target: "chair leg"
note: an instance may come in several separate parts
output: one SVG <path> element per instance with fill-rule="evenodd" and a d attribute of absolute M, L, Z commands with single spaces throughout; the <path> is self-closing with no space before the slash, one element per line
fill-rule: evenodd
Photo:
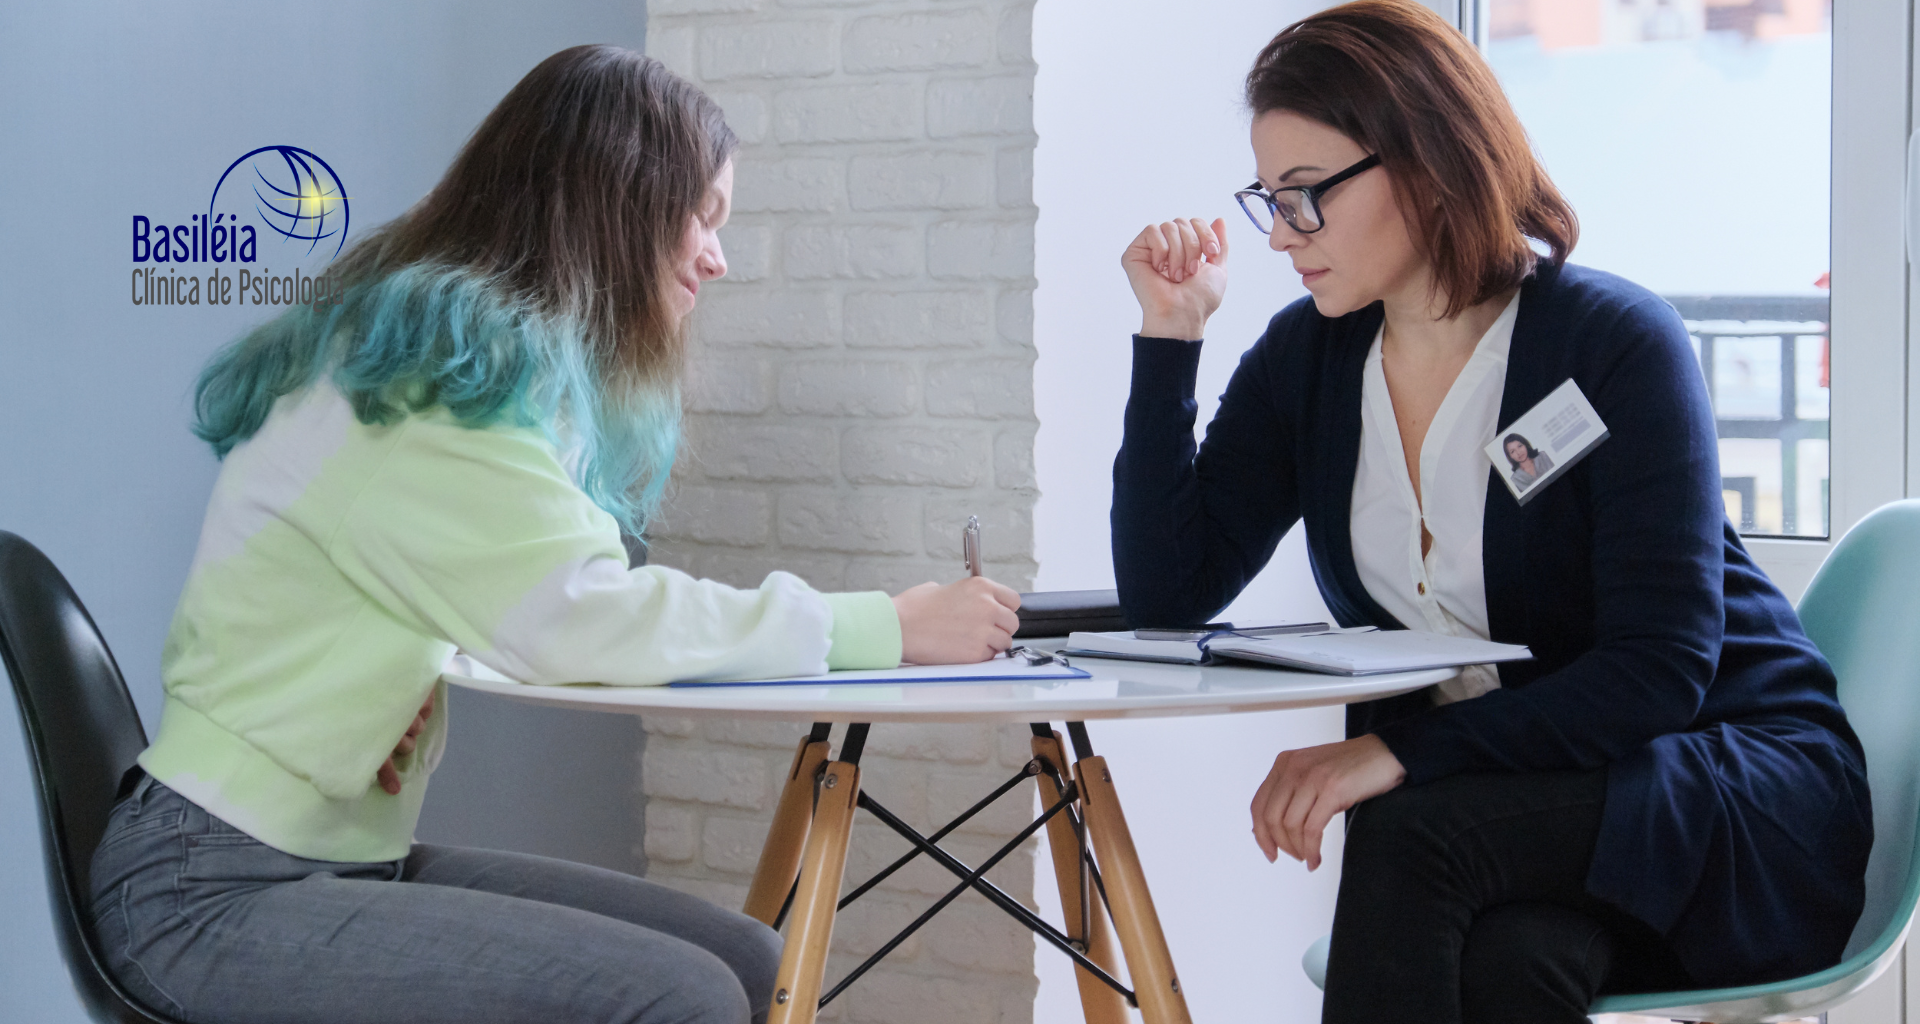
<path fill-rule="evenodd" d="M 767 1024 L 813 1024 L 816 1017 L 838 898 L 843 878 L 859 784 L 858 765 L 836 760 L 826 765 L 803 858 L 787 937 Z"/>
<path fill-rule="evenodd" d="M 1046 827 L 1068 938 L 1079 943 L 1087 957 L 1116 978 L 1120 975 L 1103 904 L 1089 893 L 1083 882 L 1088 877 L 1082 866 L 1083 847 L 1072 823 L 1064 813 L 1053 816 Z M 1086 1024 L 1128 1024 L 1131 1018 L 1123 996 L 1078 966 L 1075 974 Z M 1055 731 L 1051 738 L 1034 737 L 1031 742 L 1033 753 L 1065 776 L 1069 766 L 1060 735 Z M 1060 799 L 1061 792 L 1047 773 L 1038 776 L 1042 807 L 1050 807 Z M 1088 905 L 1084 913 L 1087 934 L 1082 934 L 1083 899 Z"/>
<path fill-rule="evenodd" d="M 773 927 L 800 872 L 802 855 L 807 843 L 813 815 L 815 776 L 828 757 L 829 743 L 808 737 L 800 741 L 756 869 L 743 910 L 747 915 Z"/>
<path fill-rule="evenodd" d="M 1086 825 L 1098 857 L 1119 938 L 1144 1024 L 1192 1024 L 1156 911 L 1104 757 L 1094 756 L 1077 761 L 1075 768 Z"/>

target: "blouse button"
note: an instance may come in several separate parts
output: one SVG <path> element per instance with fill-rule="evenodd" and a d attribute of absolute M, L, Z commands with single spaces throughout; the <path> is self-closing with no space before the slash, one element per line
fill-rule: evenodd
<path fill-rule="evenodd" d="M 1424 582 L 1417 583 L 1417 591 L 1419 595 L 1424 596 L 1427 591 Z"/>

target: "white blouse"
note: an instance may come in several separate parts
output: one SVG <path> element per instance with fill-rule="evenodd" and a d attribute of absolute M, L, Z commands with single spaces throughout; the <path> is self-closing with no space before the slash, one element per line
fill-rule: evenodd
<path fill-rule="evenodd" d="M 1352 498 L 1351 538 L 1359 576 L 1369 595 L 1407 628 L 1490 640 L 1482 559 L 1482 524 L 1491 465 L 1481 449 L 1495 436 L 1519 295 L 1517 291 L 1493 325 L 1488 329 L 1442 401 L 1422 443 L 1419 468 L 1424 511 L 1413 490 L 1382 362 L 1383 327 L 1374 339 L 1364 369 L 1361 445 Z M 1476 697 L 1501 686 L 1493 666 L 1472 666 L 1435 689 L 1436 704 Z M 1422 522 L 1433 539 L 1427 555 L 1421 556 Z"/>

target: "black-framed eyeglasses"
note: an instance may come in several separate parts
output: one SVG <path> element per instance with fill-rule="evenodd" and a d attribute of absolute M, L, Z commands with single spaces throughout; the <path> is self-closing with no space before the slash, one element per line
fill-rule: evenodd
<path fill-rule="evenodd" d="M 1379 164 L 1380 158 L 1374 154 L 1312 185 L 1286 187 L 1269 192 L 1258 182 L 1235 193 L 1235 199 L 1252 222 L 1262 232 L 1270 235 L 1276 214 L 1297 232 L 1310 234 L 1318 231 L 1326 225 L 1320 206 L 1321 197 L 1333 187 Z"/>

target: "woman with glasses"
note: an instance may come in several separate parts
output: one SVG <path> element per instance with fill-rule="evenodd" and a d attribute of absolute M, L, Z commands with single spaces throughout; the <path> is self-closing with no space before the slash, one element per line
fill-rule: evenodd
<path fill-rule="evenodd" d="M 1341 624 L 1415 629 L 1529 645 L 1533 661 L 1466 668 L 1455 679 L 1409 695 L 1349 706 L 1346 741 L 1279 753 L 1252 801 L 1253 837 L 1270 860 L 1282 852 L 1317 869 L 1326 824 L 1350 809 L 1323 1012 L 1326 1021 L 1581 1021 L 1598 993 L 1766 982 L 1837 963 L 1862 906 L 1871 817 L 1861 749 L 1835 697 L 1835 677 L 1780 592 L 1756 566 L 1724 515 L 1712 412 L 1682 321 L 1662 299 L 1627 280 L 1566 262 L 1577 238 L 1577 219 L 1539 164 L 1488 66 L 1463 36 L 1413 0 L 1360 0 L 1290 25 L 1261 52 L 1246 81 L 1257 181 L 1236 198 L 1311 293 L 1278 313 L 1240 362 L 1201 444 L 1194 445 L 1194 382 L 1204 328 L 1227 286 L 1225 221 L 1182 220 L 1146 227 L 1122 256 L 1143 315 L 1114 481 L 1113 547 L 1121 600 L 1136 625 L 1175 625 L 1212 619 L 1265 564 L 1284 534 L 1302 520 L 1319 590 Z M 1611 436 L 1517 503 L 1486 450 L 1508 427 L 1568 379 L 1589 399 Z"/>

